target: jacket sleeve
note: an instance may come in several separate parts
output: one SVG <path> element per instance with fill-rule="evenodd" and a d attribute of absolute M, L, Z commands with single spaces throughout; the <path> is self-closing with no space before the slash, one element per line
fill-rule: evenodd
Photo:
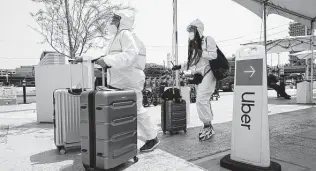
<path fill-rule="evenodd" d="M 123 31 L 122 36 L 120 41 L 122 49 L 122 52 L 115 54 L 111 55 L 107 55 L 104 59 L 105 63 L 113 68 L 118 69 L 129 67 L 133 62 L 136 58 L 139 53 L 139 49 L 138 48 L 132 32 L 128 31 Z"/>
<path fill-rule="evenodd" d="M 206 37 L 205 43 L 204 41 L 206 48 L 205 46 L 205 50 L 203 47 L 202 57 L 208 59 L 208 60 L 212 60 L 217 58 L 217 50 L 216 43 L 212 37 L 208 36 L 209 37 Z"/>

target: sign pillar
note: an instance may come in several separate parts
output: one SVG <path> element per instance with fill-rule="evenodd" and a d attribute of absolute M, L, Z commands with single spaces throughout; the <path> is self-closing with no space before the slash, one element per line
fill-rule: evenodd
<path fill-rule="evenodd" d="M 269 133 L 268 116 L 267 69 L 265 54 L 265 47 L 261 45 L 248 45 L 250 46 L 245 46 L 238 50 L 236 54 L 236 60 L 234 94 L 234 109 L 232 125 L 232 135 L 231 154 L 221 159 L 220 164 L 222 167 L 233 170 L 252 171 L 281 171 L 281 167 L 279 164 L 270 161 Z"/>

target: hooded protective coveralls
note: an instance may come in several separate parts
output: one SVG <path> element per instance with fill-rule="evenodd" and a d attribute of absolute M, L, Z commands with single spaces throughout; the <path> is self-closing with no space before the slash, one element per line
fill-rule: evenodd
<path fill-rule="evenodd" d="M 136 91 L 137 98 L 138 130 L 145 140 L 149 140 L 154 139 L 157 135 L 157 131 L 148 115 L 146 109 L 142 106 L 143 97 L 142 92 L 145 81 L 145 75 L 143 71 L 145 69 L 146 57 L 146 51 L 145 47 L 141 41 L 137 38 L 135 34 L 131 32 L 132 27 L 134 23 L 134 16 L 128 16 L 125 14 L 118 14 L 121 18 L 119 27 L 116 34 L 111 40 L 107 52 L 107 56 L 103 58 L 104 62 L 111 67 L 107 73 L 107 84 L 113 87 L 123 89 L 128 89 Z"/>
<path fill-rule="evenodd" d="M 210 72 L 209 72 L 205 75 L 206 72 L 210 69 L 209 60 L 212 60 L 217 58 L 217 49 L 216 44 L 213 38 L 208 36 L 209 37 L 204 37 L 202 40 L 202 55 L 198 63 L 195 65 L 189 67 L 189 71 L 193 73 L 201 73 L 204 77 L 202 82 L 197 86 L 196 103 L 197 111 L 200 119 L 205 125 L 210 124 L 213 119 L 213 114 L 211 106 L 210 99 L 211 96 L 214 92 L 216 84 L 216 80 L 211 70 Z M 196 27 L 198 32 L 201 37 L 203 36 L 204 28 L 204 24 L 198 19 L 197 19 L 192 22 L 191 22 L 189 26 L 194 26 Z"/>

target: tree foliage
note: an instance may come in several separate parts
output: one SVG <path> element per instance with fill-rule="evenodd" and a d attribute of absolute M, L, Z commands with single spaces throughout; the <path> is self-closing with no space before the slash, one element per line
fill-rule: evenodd
<path fill-rule="evenodd" d="M 72 58 L 87 53 L 92 48 L 103 48 L 107 40 L 106 36 L 107 34 L 106 25 L 114 12 L 125 10 L 134 10 L 132 7 L 121 4 L 114 4 L 109 0 L 31 0 L 31 1 L 44 4 L 44 8 L 39 10 L 35 13 L 31 13 L 32 17 L 34 18 L 40 29 L 32 27 L 34 29 L 44 37 L 43 43 L 47 43 L 56 51 L 61 54 Z"/>

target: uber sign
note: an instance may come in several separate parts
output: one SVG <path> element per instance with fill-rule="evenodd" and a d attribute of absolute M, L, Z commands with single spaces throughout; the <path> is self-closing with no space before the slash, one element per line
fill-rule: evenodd
<path fill-rule="evenodd" d="M 264 46 L 258 45 L 250 45 L 243 47 L 236 52 L 236 61 L 234 95 L 234 105 L 232 127 L 232 135 L 231 154 L 221 159 L 220 166 L 233 170 L 241 170 L 245 171 L 252 170 L 260 170 L 259 167 L 266 168 L 271 166 L 275 166 L 275 163 L 270 161 L 269 132 L 268 122 L 267 95 L 267 78 L 266 65 L 265 50 Z M 255 166 L 255 169 L 250 166 Z"/>

